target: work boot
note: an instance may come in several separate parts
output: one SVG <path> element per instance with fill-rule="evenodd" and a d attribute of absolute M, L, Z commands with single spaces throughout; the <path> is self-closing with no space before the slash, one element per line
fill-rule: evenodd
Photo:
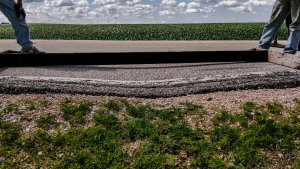
<path fill-rule="evenodd" d="M 21 52 L 21 53 L 26 54 L 42 54 L 46 52 L 39 51 L 35 46 L 32 46 L 26 49 L 22 49 Z"/>

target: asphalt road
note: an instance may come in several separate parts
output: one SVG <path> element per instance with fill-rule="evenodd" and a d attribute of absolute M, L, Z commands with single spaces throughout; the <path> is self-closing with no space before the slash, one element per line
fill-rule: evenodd
<path fill-rule="evenodd" d="M 248 50 L 256 46 L 257 41 L 112 41 L 78 40 L 34 40 L 34 45 L 43 51 L 50 53 L 76 53 L 111 52 L 148 52 L 175 51 L 221 51 L 244 50 Z M 11 50 L 20 50 L 20 47 L 17 45 L 15 40 L 0 40 L 0 51 Z"/>
<path fill-rule="evenodd" d="M 48 93 L 46 92 L 100 95 L 130 96 L 139 97 L 167 97 L 203 93 L 226 90 L 253 89 L 260 88 L 277 88 L 296 87 L 300 85 L 300 71 L 270 63 L 201 63 L 197 64 L 174 64 L 152 65 L 125 65 L 103 66 L 63 66 L 41 67 L 7 68 L 2 68 L 0 75 L 0 92 L 16 94 L 23 93 Z"/>
<path fill-rule="evenodd" d="M 152 97 L 150 98 L 178 96 L 219 91 L 266 88 L 284 88 L 300 86 L 300 71 L 298 70 L 266 62 L 254 63 L 232 62 L 224 63 L 204 63 L 182 64 L 164 64 L 142 65 L 121 65 L 99 66 L 84 66 L 80 65 L 74 66 L 57 66 L 5 68 L 5 67 L 0 68 L 0 93 L 9 93 L 13 94 L 28 93 L 62 93 L 121 96 L 142 97 Z M 248 42 L 234 41 L 226 43 L 218 41 L 214 43 L 210 42 L 196 42 L 186 42 L 195 44 L 185 46 L 185 42 L 158 42 L 160 45 L 155 42 L 128 42 L 127 45 L 123 42 L 101 42 L 104 43 L 115 43 L 116 47 L 112 46 L 106 49 L 92 48 L 94 53 L 101 50 L 111 51 L 115 50 L 144 51 L 150 50 L 153 51 L 168 50 L 173 51 L 202 50 L 237 50 L 250 49 L 256 42 Z M 68 52 L 72 48 L 62 47 L 56 50 Z M 72 52 L 76 52 L 80 47 L 76 48 L 75 44 L 80 42 L 73 42 Z M 42 41 L 37 42 L 43 50 L 47 48 L 43 48 Z M 90 52 L 86 46 L 85 51 L 79 50 L 82 52 Z M 51 52 L 50 48 L 52 43 L 48 43 L 50 47 L 46 50 Z M 144 44 L 148 44 L 143 49 L 140 45 Z M 102 44 L 97 41 L 92 43 Z M 117 48 L 118 44 L 123 47 Z"/>

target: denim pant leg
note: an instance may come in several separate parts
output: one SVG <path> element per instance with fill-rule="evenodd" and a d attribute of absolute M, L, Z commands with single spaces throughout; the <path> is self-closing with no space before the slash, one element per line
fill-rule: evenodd
<path fill-rule="evenodd" d="M 31 47 L 33 43 L 30 40 L 29 28 L 25 20 L 17 18 L 16 13 L 14 8 L 14 4 L 15 4 L 14 0 L 0 0 L 0 11 L 7 17 L 11 24 L 14 30 L 17 41 L 18 44 L 24 49 Z"/>
<path fill-rule="evenodd" d="M 290 34 L 286 48 L 284 50 L 285 53 L 290 53 L 295 54 L 298 49 L 299 44 L 300 40 L 300 1 L 298 0 L 290 0 L 291 2 L 291 10 L 292 22 L 289 28 L 290 32 Z"/>
<path fill-rule="evenodd" d="M 258 45 L 257 44 L 257 48 L 265 49 L 269 49 L 271 45 L 271 44 L 275 37 L 278 31 L 278 30 L 281 26 L 286 18 L 290 13 L 290 9 L 289 0 L 276 0 L 276 1 L 273 7 L 272 15 L 269 22 L 265 27 Z"/>
<path fill-rule="evenodd" d="M 300 39 L 300 30 L 295 30 L 290 28 L 290 36 L 289 36 L 287 44 L 284 50 L 285 53 L 288 53 L 295 54 L 298 50 Z"/>

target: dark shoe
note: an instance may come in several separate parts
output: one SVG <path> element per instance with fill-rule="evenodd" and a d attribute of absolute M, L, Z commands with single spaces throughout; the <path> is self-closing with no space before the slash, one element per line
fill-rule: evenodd
<path fill-rule="evenodd" d="M 21 53 L 26 54 L 43 54 L 46 52 L 39 51 L 36 47 L 32 46 L 30 48 L 24 49 L 21 50 Z"/>
<path fill-rule="evenodd" d="M 288 52 L 284 51 L 284 54 L 287 55 L 294 55 L 298 52 L 296 51 L 292 51 Z"/>
<path fill-rule="evenodd" d="M 283 52 L 279 58 L 286 58 L 291 57 L 295 57 L 296 53 L 285 53 Z"/>
<path fill-rule="evenodd" d="M 253 51 L 268 51 L 268 49 L 256 48 L 253 48 L 249 50 Z"/>
<path fill-rule="evenodd" d="M 11 50 L 7 50 L 0 53 L 5 54 L 20 54 L 22 52 L 20 51 Z"/>
<path fill-rule="evenodd" d="M 284 45 L 277 43 L 278 44 L 273 43 L 272 45 L 271 43 L 271 47 L 284 48 L 285 48 L 285 45 Z"/>

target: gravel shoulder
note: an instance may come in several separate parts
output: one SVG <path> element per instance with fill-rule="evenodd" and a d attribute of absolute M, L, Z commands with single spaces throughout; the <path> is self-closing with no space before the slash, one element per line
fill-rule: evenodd
<path fill-rule="evenodd" d="M 264 105 L 269 102 L 277 102 L 288 108 L 295 106 L 295 99 L 300 99 L 300 87 L 295 88 L 281 89 L 269 89 L 247 90 L 243 90 L 223 92 L 217 92 L 205 94 L 200 94 L 175 97 L 149 99 L 151 98 L 122 97 L 110 96 L 96 96 L 73 94 L 21 94 L 17 95 L 5 94 L 0 94 L 0 111 L 10 105 L 18 105 L 18 111 L 22 112 L 24 113 L 15 113 L 4 116 L 4 120 L 14 123 L 20 123 L 23 127 L 23 133 L 26 135 L 30 135 L 38 129 L 35 123 L 35 119 L 43 115 L 51 114 L 57 117 L 59 123 L 61 123 L 61 128 L 64 132 L 71 127 L 69 123 L 65 122 L 62 117 L 62 113 L 60 109 L 60 105 L 65 102 L 78 103 L 87 101 L 93 103 L 94 107 L 92 112 L 88 114 L 87 121 L 85 125 L 87 127 L 91 125 L 92 117 L 96 112 L 100 108 L 110 100 L 119 100 L 117 101 L 125 100 L 134 105 L 149 105 L 154 108 L 161 109 L 176 107 L 185 107 L 187 102 L 197 105 L 201 105 L 207 112 L 205 116 L 202 120 L 192 116 L 185 117 L 189 124 L 189 125 L 194 126 L 200 120 L 201 122 L 201 126 L 208 129 L 212 127 L 212 119 L 219 111 L 227 110 L 234 114 L 242 111 L 242 105 L 247 102 L 253 102 L 259 105 Z M 28 108 L 34 104 L 35 109 L 29 112 Z M 49 133 L 55 134 L 58 131 L 51 129 Z"/>
<path fill-rule="evenodd" d="M 98 96 L 62 94 L 24 94 L 16 95 L 4 94 L 0 94 L 0 103 L 1 107 L 7 104 L 23 102 L 22 101 L 26 100 L 46 100 L 50 102 L 54 105 L 58 104 L 66 99 L 75 100 L 89 100 L 98 103 L 111 99 L 126 99 L 134 103 L 150 104 L 156 107 L 166 107 L 179 106 L 187 102 L 192 102 L 196 104 L 200 104 L 204 106 L 209 109 L 216 107 L 223 107 L 227 109 L 234 110 L 238 110 L 241 104 L 247 101 L 253 101 L 259 103 L 263 103 L 267 101 L 278 101 L 285 104 L 291 104 L 295 98 L 300 98 L 300 87 L 295 88 L 281 89 L 269 89 L 247 90 L 243 90 L 223 92 L 217 92 L 205 94 L 200 94 L 166 98 L 158 98 L 154 99 L 144 98 L 136 98 L 105 96 Z"/>
<path fill-rule="evenodd" d="M 209 121 L 218 112 L 224 110 L 229 110 L 233 112 L 237 112 L 241 111 L 241 105 L 247 102 L 254 102 L 261 105 L 265 104 L 268 102 L 278 102 L 288 107 L 294 106 L 294 99 L 300 99 L 300 87 L 295 88 L 281 89 L 269 89 L 247 90 L 243 90 L 223 92 L 218 92 L 203 94 L 190 95 L 177 97 L 161 98 L 152 99 L 148 98 L 125 97 L 107 96 L 96 96 L 73 94 L 21 94 L 17 95 L 5 94 L 0 94 L 0 110 L 11 104 L 20 105 L 20 110 L 26 111 L 28 106 L 27 103 L 32 101 L 37 105 L 47 103 L 46 108 L 42 108 L 31 112 L 29 116 L 35 118 L 41 115 L 50 113 L 58 117 L 62 116 L 59 108 L 60 104 L 66 101 L 77 102 L 88 101 L 93 102 L 96 107 L 102 107 L 108 100 L 126 100 L 131 103 L 137 105 L 150 105 L 155 108 L 184 107 L 186 103 L 191 103 L 202 106 L 207 110 L 206 123 L 204 122 L 205 127 L 210 127 L 211 125 Z M 23 125 L 26 132 L 31 133 L 36 129 L 36 127 L 33 120 L 23 120 Z M 21 115 L 14 115 L 5 120 L 13 122 L 22 121 Z M 91 119 L 97 108 L 89 115 L 90 119 Z M 68 124 L 64 123 L 65 130 L 70 127 Z M 61 123 L 64 120 L 60 119 Z"/>

